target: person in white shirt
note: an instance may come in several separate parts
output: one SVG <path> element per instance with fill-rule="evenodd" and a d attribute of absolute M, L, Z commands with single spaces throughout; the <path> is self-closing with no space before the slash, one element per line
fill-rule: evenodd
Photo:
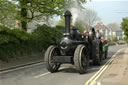
<path fill-rule="evenodd" d="M 101 39 L 101 34 L 98 29 L 96 33 L 96 38 L 99 39 Z"/>

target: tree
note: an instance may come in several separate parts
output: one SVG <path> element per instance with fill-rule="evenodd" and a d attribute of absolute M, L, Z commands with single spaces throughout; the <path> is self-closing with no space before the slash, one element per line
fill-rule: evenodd
<path fill-rule="evenodd" d="M 15 5 L 17 5 L 13 8 L 17 10 L 15 11 L 18 11 L 18 13 L 16 17 L 16 19 L 20 20 L 22 28 L 25 30 L 27 30 L 27 23 L 32 21 L 33 20 L 37 20 L 42 19 L 42 17 L 48 20 L 54 15 L 62 15 L 69 1 L 75 1 L 73 0 L 0 0 L 0 3 L 4 1 L 5 3 L 10 2 L 14 4 Z M 76 1 L 80 3 L 80 4 L 85 2 L 85 0 L 78 0 Z M 6 6 L 9 10 L 11 8 L 7 6 Z M 5 10 L 7 9 L 2 9 Z"/>
<path fill-rule="evenodd" d="M 15 18 L 16 14 L 16 9 L 14 8 L 16 8 L 15 4 L 14 4 L 11 2 L 7 0 L 0 0 L 0 24 L 5 26 L 9 26 L 13 27 L 14 26 L 16 21 L 15 22 L 16 18 L 16 16 Z"/>
<path fill-rule="evenodd" d="M 74 2 L 73 6 L 71 6 L 73 7 L 68 10 L 70 10 L 72 14 L 72 18 L 71 23 L 76 25 L 76 27 L 80 30 L 78 31 L 83 32 L 84 30 L 89 28 L 93 26 L 91 25 L 94 25 L 99 19 L 100 21 L 100 19 L 95 11 L 90 9 L 86 9 L 81 7 L 76 3 Z M 59 25 L 65 26 L 65 20 L 63 16 L 61 19 L 61 21 L 60 19 L 57 23 L 57 25 Z"/>
<path fill-rule="evenodd" d="M 65 17 L 61 17 L 61 18 L 56 24 L 56 25 L 65 26 Z"/>
<path fill-rule="evenodd" d="M 73 17 L 72 23 L 75 23 L 73 24 L 80 22 L 81 25 L 85 27 L 84 28 L 83 30 L 87 29 L 91 27 L 93 26 L 91 25 L 94 25 L 99 19 L 100 21 L 100 19 L 95 11 L 90 9 L 84 8 L 82 9 L 77 7 L 72 9 L 73 10 L 73 14 L 72 19 Z"/>
<path fill-rule="evenodd" d="M 19 1 L 19 8 L 21 8 L 21 12 L 20 10 L 21 14 L 20 13 L 21 17 L 20 19 L 22 24 L 22 29 L 23 27 L 26 31 L 27 30 L 27 26 L 26 26 L 28 21 L 32 21 L 34 19 L 41 19 L 43 15 L 44 16 L 47 16 L 47 19 L 51 18 L 49 16 L 57 15 L 61 15 L 63 13 L 65 6 L 69 0 L 16 0 Z M 81 2 L 85 2 L 85 0 L 76 0 L 80 3 Z"/>
<path fill-rule="evenodd" d="M 58 15 L 60 15 L 62 12 L 63 5 L 62 0 L 15 0 L 19 2 L 18 6 L 20 10 L 20 14 L 18 15 L 20 15 L 19 19 L 21 20 L 22 28 L 25 30 L 27 30 L 27 22 L 31 22 L 33 20 L 37 19 L 41 19 L 43 15 L 44 16 L 51 16 L 55 14 Z"/>
<path fill-rule="evenodd" d="M 85 29 L 85 28 L 82 22 L 81 21 L 77 21 L 75 24 L 75 25 L 79 30 L 82 34 L 83 33 Z"/>
<path fill-rule="evenodd" d="M 121 24 L 121 27 L 124 32 L 125 38 L 125 39 L 128 43 L 128 18 L 127 17 L 122 19 L 123 20 Z"/>
<path fill-rule="evenodd" d="M 83 13 L 84 14 L 83 18 L 84 16 L 85 27 L 88 28 L 95 24 L 99 19 L 100 21 L 100 19 L 97 14 L 98 13 L 93 10 L 89 9 L 85 9 Z"/>
<path fill-rule="evenodd" d="M 34 19 L 42 19 L 42 15 L 43 17 L 45 16 L 48 21 L 51 17 L 51 16 L 56 15 L 62 15 L 65 9 L 66 6 L 67 8 L 67 4 L 71 1 L 75 1 L 74 0 L 19 0 L 21 11 L 21 16 L 22 20 L 21 18 L 22 24 L 22 29 L 24 26 L 25 31 L 27 29 L 26 27 L 27 21 L 31 21 Z M 79 1 L 79 4 L 83 3 L 87 0 L 76 0 L 78 3 Z M 25 20 L 26 18 L 27 20 L 26 22 Z"/>

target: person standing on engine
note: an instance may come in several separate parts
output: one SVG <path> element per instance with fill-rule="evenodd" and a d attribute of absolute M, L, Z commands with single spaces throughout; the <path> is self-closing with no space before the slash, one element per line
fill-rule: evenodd
<path fill-rule="evenodd" d="M 101 34 L 98 29 L 96 33 L 96 38 L 99 39 L 101 39 Z"/>
<path fill-rule="evenodd" d="M 87 28 L 84 32 L 84 39 L 88 41 L 89 36 L 89 32 Z"/>
<path fill-rule="evenodd" d="M 88 36 L 89 34 L 88 30 L 87 28 L 84 32 L 84 34 Z"/>
<path fill-rule="evenodd" d="M 80 38 L 80 33 L 77 27 L 73 24 L 71 26 L 71 34 L 73 39 L 79 40 Z"/>

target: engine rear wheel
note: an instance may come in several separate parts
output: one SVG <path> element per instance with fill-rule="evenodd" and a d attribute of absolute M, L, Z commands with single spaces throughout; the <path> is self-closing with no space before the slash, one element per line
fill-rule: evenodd
<path fill-rule="evenodd" d="M 76 67 L 77 71 L 81 74 L 86 72 L 89 65 L 89 60 L 87 52 L 87 48 L 83 45 L 78 45 L 75 51 L 74 56 L 74 64 Z"/>
<path fill-rule="evenodd" d="M 60 66 L 60 63 L 54 63 L 53 58 L 53 56 L 57 56 L 58 55 L 56 46 L 52 45 L 51 47 L 50 45 L 46 51 L 45 56 L 45 60 L 46 66 L 49 72 L 50 71 L 51 73 L 56 72 L 57 72 Z"/>

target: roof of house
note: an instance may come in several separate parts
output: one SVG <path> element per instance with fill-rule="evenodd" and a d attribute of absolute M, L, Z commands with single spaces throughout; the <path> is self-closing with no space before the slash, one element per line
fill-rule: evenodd
<path fill-rule="evenodd" d="M 121 31 L 123 30 L 119 27 L 108 27 L 110 30 L 115 31 Z"/>
<path fill-rule="evenodd" d="M 121 31 L 123 30 L 119 27 L 114 27 L 116 28 L 109 27 L 103 24 L 98 24 L 92 27 L 96 28 L 94 29 L 97 30 L 108 30 L 117 31 Z"/>
<path fill-rule="evenodd" d="M 93 27 L 97 30 L 103 30 L 110 29 L 108 27 L 102 24 L 98 24 Z"/>

